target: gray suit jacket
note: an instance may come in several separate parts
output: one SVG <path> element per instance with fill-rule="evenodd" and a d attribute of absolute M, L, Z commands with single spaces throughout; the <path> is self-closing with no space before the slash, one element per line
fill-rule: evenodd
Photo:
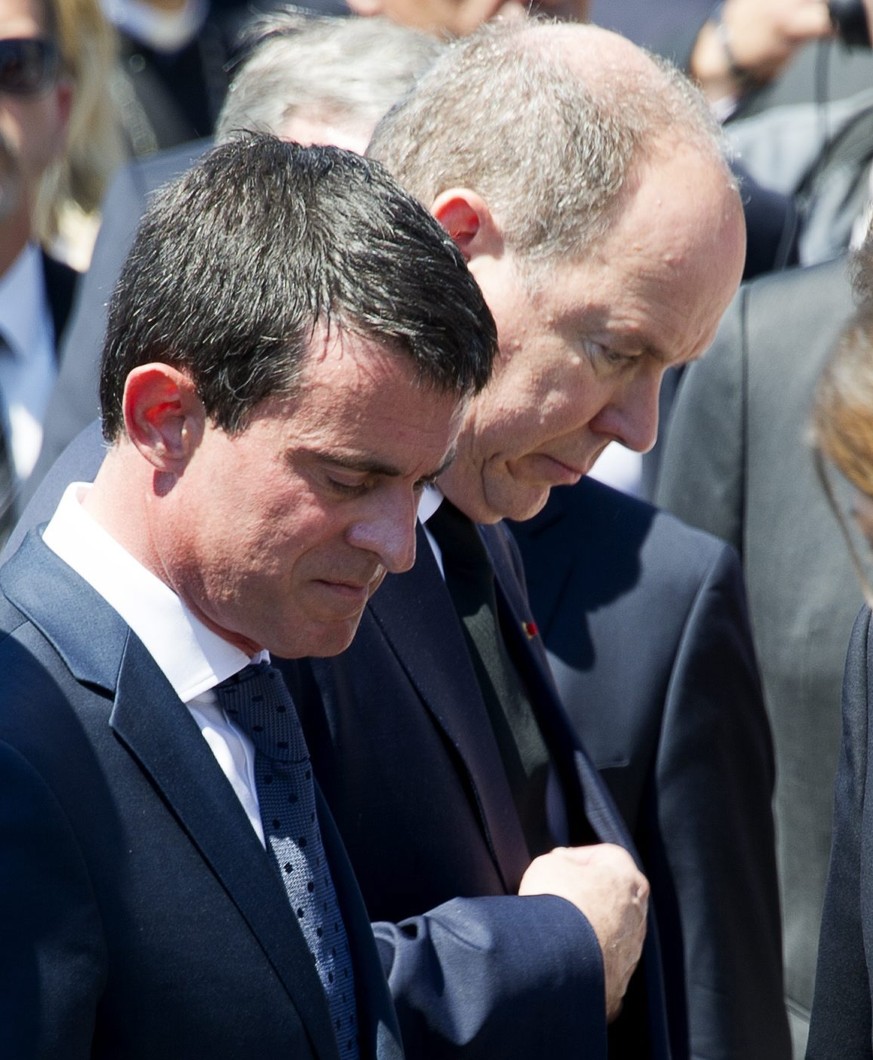
<path fill-rule="evenodd" d="M 840 690 L 846 647 L 861 597 L 840 531 L 818 483 L 807 438 L 808 407 L 821 366 L 853 304 L 843 262 L 763 278 L 743 287 L 725 317 L 713 348 L 687 371 L 678 394 L 662 463 L 657 500 L 682 518 L 733 543 L 741 553 L 748 589 L 751 618 L 775 743 L 777 785 L 775 806 L 786 959 L 786 991 L 797 1045 L 802 1047 L 811 1003 L 819 921 L 831 837 L 831 795 L 838 750 Z"/>

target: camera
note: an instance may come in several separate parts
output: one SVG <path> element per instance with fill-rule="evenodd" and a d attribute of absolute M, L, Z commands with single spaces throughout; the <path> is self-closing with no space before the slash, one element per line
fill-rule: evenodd
<path fill-rule="evenodd" d="M 863 0 L 828 0 L 828 7 L 831 21 L 840 39 L 847 45 L 861 47 L 871 47 L 870 29 L 868 22 L 866 9 Z"/>

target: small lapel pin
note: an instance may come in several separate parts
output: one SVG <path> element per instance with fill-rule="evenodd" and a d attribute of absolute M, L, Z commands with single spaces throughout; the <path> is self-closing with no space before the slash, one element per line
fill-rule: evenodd
<path fill-rule="evenodd" d="M 539 632 L 536 623 L 532 621 L 526 621 L 522 623 L 522 628 L 528 639 L 533 639 L 538 636 Z"/>

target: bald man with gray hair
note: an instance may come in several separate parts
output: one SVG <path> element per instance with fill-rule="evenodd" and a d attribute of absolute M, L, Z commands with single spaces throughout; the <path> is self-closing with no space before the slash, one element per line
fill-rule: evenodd
<path fill-rule="evenodd" d="M 639 845 L 637 852 L 563 711 L 539 633 L 551 613 L 533 614 L 520 583 L 520 564 L 501 519 L 529 520 L 543 508 L 554 486 L 576 487 L 610 441 L 645 452 L 656 439 L 658 393 L 665 370 L 696 358 L 710 341 L 743 271 L 745 235 L 740 199 L 716 126 L 699 94 L 678 72 L 614 34 L 594 27 L 533 21 L 492 24 L 449 46 L 378 126 L 368 150 L 432 210 L 460 247 L 497 323 L 500 351 L 492 381 L 469 405 L 454 461 L 422 504 L 417 565 L 371 601 L 354 643 L 338 658 L 309 663 L 320 701 L 301 683 L 305 722 L 372 916 L 389 922 L 417 918 L 407 946 L 391 936 L 391 982 L 406 1042 L 418 1056 L 456 1055 L 428 1044 L 434 1028 L 466 1056 L 594 1056 L 608 1037 L 609 1055 L 783 1060 L 790 1054 L 782 995 L 780 932 L 771 810 L 773 752 L 758 688 L 736 559 L 716 543 L 669 527 L 664 544 L 675 574 L 688 546 L 690 574 L 661 585 L 614 635 L 618 661 L 605 665 L 596 641 L 593 688 L 566 708 L 598 717 L 600 730 L 612 730 L 611 755 L 597 757 Z M 652 522 L 654 514 L 608 499 L 608 538 L 622 539 L 616 566 L 591 561 L 603 611 L 633 583 L 639 558 L 626 528 Z M 590 949 L 564 914 L 575 907 L 593 929 L 602 953 L 608 1033 L 597 1027 L 595 982 L 575 980 Z M 448 935 L 444 910 L 463 895 L 466 924 L 451 923 L 456 949 L 438 970 L 425 966 L 426 940 Z M 616 850 L 641 865 L 651 884 L 650 926 L 635 973 L 632 945 L 646 894 Z M 648 645 L 678 625 L 664 676 Z M 573 609 L 578 587 L 571 579 L 557 587 L 555 608 Z M 712 695 L 706 661 L 737 696 Z M 578 602 L 574 637 L 599 621 Z M 506 934 L 482 926 L 498 907 Z M 570 910 L 525 903 L 563 896 Z M 493 589 L 493 600 L 470 589 L 476 578 Z M 543 563 L 564 571 L 560 550 Z M 686 689 L 674 698 L 669 673 Z"/>

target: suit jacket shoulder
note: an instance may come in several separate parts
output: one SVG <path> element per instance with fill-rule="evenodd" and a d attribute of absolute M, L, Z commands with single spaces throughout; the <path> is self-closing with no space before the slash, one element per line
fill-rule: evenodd
<path fill-rule="evenodd" d="M 660 932 L 674 1053 L 690 1046 L 691 1055 L 768 1059 L 789 1054 L 782 994 L 781 943 L 771 806 L 774 778 L 772 745 L 759 682 L 739 562 L 730 546 L 644 503 L 587 478 L 576 486 L 554 490 L 546 509 L 527 523 L 513 525 L 527 569 L 531 601 L 567 712 L 623 814 L 649 875 Z"/>
<path fill-rule="evenodd" d="M 3 855 L 0 866 L 0 983 L 0 1022 L 14 1033 L 21 1055 L 62 1058 L 125 1056 L 137 1060 L 158 1055 L 208 1055 L 226 1058 L 270 1052 L 339 1059 L 326 1001 L 306 945 L 279 880 L 195 722 L 140 643 L 117 614 L 34 536 L 0 570 L 0 623 L 0 774 L 4 790 L 16 792 L 0 809 Z M 350 915 L 356 973 L 372 1006 L 362 1011 L 363 1054 L 398 1059 L 401 1051 L 380 963 L 353 878 L 341 862 L 337 888 Z"/>

